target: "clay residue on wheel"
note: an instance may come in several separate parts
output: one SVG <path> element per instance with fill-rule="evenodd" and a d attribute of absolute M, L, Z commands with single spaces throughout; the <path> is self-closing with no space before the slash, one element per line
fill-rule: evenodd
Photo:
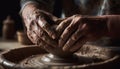
<path fill-rule="evenodd" d="M 39 54 L 44 53 L 48 53 L 46 51 L 41 48 L 37 46 L 33 46 L 29 47 L 26 47 L 15 49 L 10 50 L 6 51 L 2 54 L 2 57 L 6 60 L 10 62 L 16 63 L 20 62 L 25 59 L 29 57 L 30 56 Z"/>
<path fill-rule="evenodd" d="M 79 65 L 89 64 L 101 62 L 111 58 L 114 56 L 112 52 L 110 52 L 112 51 L 106 48 L 99 47 L 91 45 L 86 45 L 82 47 L 79 51 L 75 53 L 78 57 L 80 62 Z M 32 56 L 28 58 L 27 58 L 20 63 L 20 65 L 24 67 L 25 66 L 27 66 L 30 67 L 28 66 L 33 67 L 38 67 L 42 65 L 42 66 L 45 64 L 41 64 L 43 63 L 39 61 L 42 56 L 41 54 L 39 55 Z"/>
<path fill-rule="evenodd" d="M 109 49 L 102 47 L 91 45 L 85 45 L 76 53 L 77 55 L 82 57 L 81 60 L 84 61 L 89 62 L 90 63 L 101 62 L 108 59 L 112 58 L 114 56 L 113 52 Z M 86 59 L 87 59 L 88 60 L 86 60 Z M 85 59 L 85 60 L 84 60 L 84 59 Z"/>

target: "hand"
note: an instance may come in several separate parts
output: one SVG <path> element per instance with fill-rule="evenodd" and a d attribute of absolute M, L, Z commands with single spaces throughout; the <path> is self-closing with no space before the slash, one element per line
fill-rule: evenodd
<path fill-rule="evenodd" d="M 84 43 L 85 45 L 86 41 L 93 40 L 97 39 L 103 36 L 104 35 L 105 35 L 107 29 L 105 28 L 107 28 L 106 23 L 107 19 L 103 17 L 91 17 L 89 16 L 83 17 L 79 15 L 75 15 L 73 16 L 68 18 L 60 23 L 56 30 L 59 31 L 59 35 L 61 35 L 59 38 L 59 45 L 62 49 L 63 48 L 64 51 L 67 51 L 74 52 L 80 49 L 83 45 Z"/>
<path fill-rule="evenodd" d="M 23 11 L 22 13 L 23 19 L 25 23 L 25 25 L 27 29 L 27 34 L 29 38 L 30 38 L 32 42 L 38 45 L 40 45 L 44 46 L 44 44 L 46 44 L 44 48 L 47 46 L 54 47 L 58 46 L 57 45 L 57 41 L 55 40 L 56 36 L 56 31 L 55 33 L 54 27 L 57 23 L 55 22 L 57 22 L 57 18 L 55 17 L 51 14 L 49 14 L 49 13 L 38 9 L 33 6 L 27 6 Z"/>

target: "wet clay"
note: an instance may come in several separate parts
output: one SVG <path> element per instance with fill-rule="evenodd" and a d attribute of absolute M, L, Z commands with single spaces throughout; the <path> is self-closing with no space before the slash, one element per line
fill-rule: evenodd
<path fill-rule="evenodd" d="M 120 61 L 119 63 L 120 59 L 120 58 L 118 54 L 115 54 L 117 53 L 109 48 L 105 47 L 104 47 L 93 45 L 84 45 L 81 49 L 72 56 L 70 57 L 64 58 L 60 58 L 52 55 L 47 52 L 41 48 L 37 46 L 32 46 L 20 48 L 14 49 L 8 51 L 4 51 L 4 52 L 0 54 L 0 64 L 1 64 L 7 69 L 118 69 L 114 67 L 119 67 Z M 46 59 L 48 60 L 45 60 Z"/>
<path fill-rule="evenodd" d="M 76 67 L 80 65 L 88 64 L 92 64 L 100 62 L 102 62 L 113 57 L 113 55 L 111 51 L 112 50 L 101 48 L 102 47 L 98 47 L 90 45 L 85 45 L 87 46 L 83 46 L 83 48 L 81 48 L 78 52 L 74 54 L 75 56 L 75 60 L 73 57 L 72 59 L 72 55 L 70 58 L 55 58 L 54 56 L 52 60 L 52 57 L 49 61 L 50 56 L 49 58 L 50 54 L 41 54 L 33 55 L 25 59 L 21 62 L 20 63 L 21 67 L 26 67 L 24 66 L 31 67 L 46 68 L 50 67 L 51 68 L 57 67 L 56 68 L 56 69 L 60 67 L 64 67 L 68 66 L 69 67 L 76 66 Z M 46 60 L 44 62 L 42 59 L 46 58 L 44 57 L 47 56 Z M 59 59 L 61 60 L 61 61 L 56 60 Z M 57 59 L 55 60 L 57 61 L 52 61 L 54 60 Z M 66 60 L 71 60 L 69 61 Z"/>

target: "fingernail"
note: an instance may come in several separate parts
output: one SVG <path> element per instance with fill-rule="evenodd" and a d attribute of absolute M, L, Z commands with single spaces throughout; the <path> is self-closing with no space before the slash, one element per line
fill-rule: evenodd
<path fill-rule="evenodd" d="M 63 51 L 68 51 L 69 49 L 68 48 L 64 48 L 63 46 Z"/>
<path fill-rule="evenodd" d="M 55 37 L 56 36 L 52 35 L 52 38 L 55 39 Z"/>
<path fill-rule="evenodd" d="M 63 51 L 65 51 L 69 49 L 67 46 L 63 46 Z"/>

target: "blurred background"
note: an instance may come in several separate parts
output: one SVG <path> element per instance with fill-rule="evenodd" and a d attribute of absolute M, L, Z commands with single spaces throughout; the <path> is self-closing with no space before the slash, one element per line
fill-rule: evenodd
<path fill-rule="evenodd" d="M 19 15 L 20 7 L 20 0 L 0 0 L 1 1 L 0 4 L 0 36 L 2 36 L 3 20 L 5 20 L 8 15 L 12 17 L 12 19 L 16 20 L 15 21 L 15 26 L 16 24 L 15 28 L 16 26 L 16 30 L 18 30 L 22 29 L 21 19 Z"/>
<path fill-rule="evenodd" d="M 23 32 L 24 30 L 23 23 L 21 17 L 19 13 L 20 9 L 20 0 L 0 0 L 0 49 L 4 50 L 5 49 L 10 49 L 15 47 L 19 47 L 24 45 L 28 45 L 32 43 L 28 40 L 28 39 L 26 35 L 27 34 Z"/>

